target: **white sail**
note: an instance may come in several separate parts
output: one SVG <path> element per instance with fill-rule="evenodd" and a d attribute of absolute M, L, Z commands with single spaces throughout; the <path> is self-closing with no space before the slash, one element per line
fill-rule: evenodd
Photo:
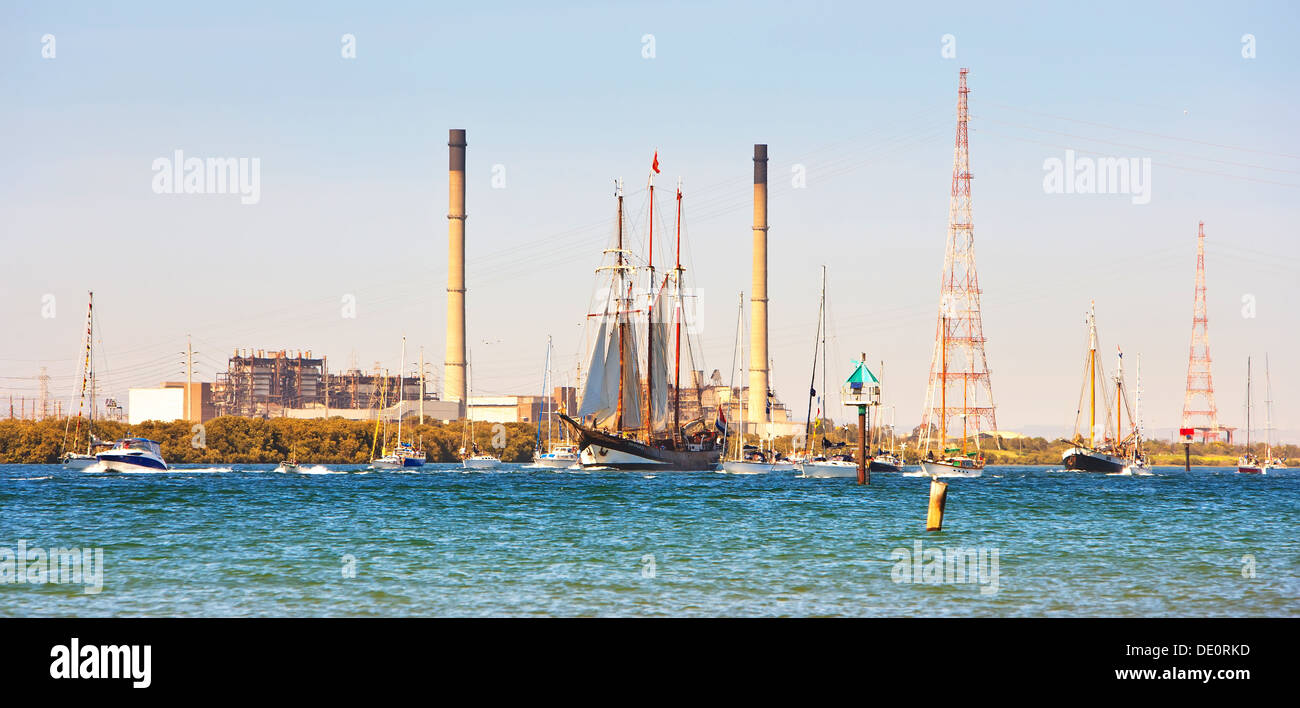
<path fill-rule="evenodd" d="M 649 353 L 648 374 L 650 378 L 652 429 L 657 432 L 667 430 L 669 411 L 668 402 L 668 387 L 669 327 L 672 316 L 672 310 L 666 286 L 661 288 L 653 306 L 652 323 L 653 345 Z"/>
<path fill-rule="evenodd" d="M 623 414 L 623 429 L 636 429 L 643 425 L 642 416 L 641 379 L 639 368 L 639 352 L 635 327 L 626 327 L 624 330 L 626 339 L 624 345 Z"/>
<path fill-rule="evenodd" d="M 601 392 L 602 412 L 598 414 L 596 423 L 598 427 L 613 428 L 617 427 L 617 412 L 620 368 L 619 363 L 619 329 L 616 325 L 609 333 L 607 338 L 604 370 L 601 379 Z"/>
<path fill-rule="evenodd" d="M 603 418 L 609 411 L 609 402 L 613 399 L 606 399 L 603 394 L 606 375 L 606 322 L 602 319 L 592 350 L 591 359 L 587 369 L 587 374 L 582 396 L 577 415 L 579 419 L 584 419 L 591 414 Z"/>

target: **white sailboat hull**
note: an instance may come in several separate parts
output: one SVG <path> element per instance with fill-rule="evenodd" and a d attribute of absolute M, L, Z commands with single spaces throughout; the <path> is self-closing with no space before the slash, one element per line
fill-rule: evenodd
<path fill-rule="evenodd" d="M 944 461 L 923 460 L 920 465 L 924 476 L 939 477 L 970 478 L 976 478 L 982 476 L 983 468 L 961 468 Z"/>
<path fill-rule="evenodd" d="M 488 456 L 475 456 L 463 460 L 462 463 L 463 468 L 470 469 L 495 469 L 501 464 L 500 460 L 494 457 Z"/>
<path fill-rule="evenodd" d="M 805 462 L 797 466 L 804 476 L 811 478 L 852 478 L 856 479 L 858 467 L 857 462 L 833 461 L 819 461 L 815 462 Z"/>
<path fill-rule="evenodd" d="M 778 464 L 761 462 L 733 460 L 721 462 L 721 470 L 725 472 L 736 474 L 761 474 L 779 471 L 782 467 Z"/>
<path fill-rule="evenodd" d="M 70 453 L 62 462 L 63 466 L 67 468 L 76 470 L 85 469 L 98 462 L 97 458 L 93 455 L 85 455 L 74 453 Z"/>

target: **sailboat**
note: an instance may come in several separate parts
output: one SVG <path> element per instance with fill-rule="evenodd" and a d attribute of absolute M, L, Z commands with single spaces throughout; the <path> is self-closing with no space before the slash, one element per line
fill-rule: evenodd
<path fill-rule="evenodd" d="M 817 335 L 814 341 L 814 350 L 805 433 L 805 450 L 797 456 L 795 467 L 805 478 L 857 478 L 857 464 L 844 442 L 833 443 L 826 438 L 826 419 L 822 403 L 828 403 L 828 390 L 826 374 L 826 313 L 825 300 L 827 267 L 823 264 L 819 308 Z M 819 401 L 815 425 L 812 407 L 813 401 L 817 397 L 816 382 L 818 353 L 822 356 L 822 397 Z M 816 434 L 821 436 L 822 446 L 820 454 L 816 450 Z"/>
<path fill-rule="evenodd" d="M 746 420 L 745 412 L 746 408 L 741 401 L 744 391 L 743 386 L 737 390 L 741 393 L 733 399 L 736 417 L 739 422 L 739 433 L 726 436 L 727 452 L 721 464 L 722 471 L 740 474 L 751 474 L 775 472 L 776 467 L 766 451 L 759 446 L 745 444 Z M 743 316 L 744 312 L 743 293 L 741 293 L 738 317 L 736 349 L 737 354 L 733 359 L 733 364 L 740 360 L 740 381 L 746 380 L 746 372 L 743 365 Z M 736 370 L 733 366 L 733 377 Z"/>
<path fill-rule="evenodd" d="M 936 458 L 929 448 L 932 440 L 933 425 L 927 425 L 924 435 L 923 458 L 920 463 L 923 474 L 933 477 L 967 477 L 972 478 L 981 476 L 986 462 L 978 448 L 979 438 L 977 433 L 975 451 L 968 451 L 967 410 L 967 396 L 969 377 L 965 372 L 958 374 L 963 383 L 963 399 L 961 413 L 963 428 L 960 448 L 947 448 L 947 427 L 950 411 L 947 402 L 947 386 L 950 376 L 947 364 L 947 356 L 949 333 L 947 306 L 945 306 L 941 322 L 941 376 L 939 380 L 941 395 L 941 416 L 938 424 L 940 457 Z"/>
<path fill-rule="evenodd" d="M 495 456 L 482 452 L 475 441 L 473 429 L 474 419 L 473 415 L 471 367 L 468 361 L 466 368 L 467 408 L 467 425 L 463 425 L 464 437 L 459 452 L 463 469 L 495 469 L 501 464 L 501 460 Z"/>
<path fill-rule="evenodd" d="M 80 439 L 83 407 L 89 402 L 86 430 L 86 453 L 74 452 L 69 447 L 68 436 L 71 419 L 65 422 L 64 453 L 60 461 L 66 467 L 73 469 L 84 469 L 97 463 L 97 459 L 92 450 L 111 444 L 97 439 L 94 434 L 94 422 L 96 391 L 93 345 L 93 292 L 90 292 L 86 325 L 86 338 L 83 352 L 82 381 L 78 405 L 77 423 L 71 439 L 72 445 L 76 445 Z"/>
<path fill-rule="evenodd" d="M 876 472 L 900 472 L 903 465 L 901 458 L 894 453 L 894 444 L 893 423 L 891 419 L 890 449 L 886 450 L 882 448 L 884 431 L 883 422 L 883 416 L 878 414 L 875 427 L 873 425 L 872 436 L 873 446 L 868 448 L 876 451 L 869 464 L 869 471 Z M 882 360 L 880 367 L 881 379 L 883 379 L 884 364 Z M 883 396 L 883 383 L 881 383 L 882 392 Z"/>
<path fill-rule="evenodd" d="M 1266 474 L 1266 467 L 1251 450 L 1251 415 L 1252 409 L 1251 390 L 1252 386 L 1250 357 L 1247 361 L 1246 414 L 1246 443 L 1244 451 L 1238 461 L 1237 472 L 1248 474 Z"/>
<path fill-rule="evenodd" d="M 1273 405 L 1271 387 L 1271 377 L 1269 371 L 1269 362 L 1266 354 L 1266 399 L 1265 403 L 1266 421 L 1266 444 L 1265 469 L 1286 469 L 1287 465 L 1282 457 L 1274 457 L 1271 445 L 1272 441 L 1272 425 L 1271 418 Z"/>
<path fill-rule="evenodd" d="M 538 421 L 537 440 L 533 461 L 533 467 L 561 469 L 576 466 L 579 462 L 578 447 L 567 440 L 561 443 L 552 443 L 552 421 L 554 413 L 552 406 L 553 397 L 549 393 L 549 385 L 551 370 L 550 364 L 553 347 L 552 339 L 548 336 L 545 374 L 544 372 L 542 391 L 545 402 L 544 416 L 546 420 L 547 433 L 546 437 L 547 449 L 543 451 L 541 443 L 541 420 Z"/>
<path fill-rule="evenodd" d="M 390 452 L 387 448 L 385 439 L 385 448 L 381 457 L 372 460 L 372 467 L 379 469 L 417 469 L 424 466 L 426 459 L 426 453 L 411 443 L 403 440 L 402 435 L 402 429 L 404 414 L 404 392 L 405 384 L 404 375 L 406 338 L 402 337 L 401 362 L 399 367 L 398 386 L 399 391 L 398 422 L 395 448 Z"/>
<path fill-rule="evenodd" d="M 621 180 L 616 180 L 617 223 L 615 248 L 603 251 L 610 263 L 596 269 L 598 287 L 603 303 L 599 311 L 588 315 L 596 330 L 579 409 L 574 416 L 558 414 L 576 436 L 583 466 L 624 470 L 699 471 L 715 469 L 723 450 L 719 421 L 712 428 L 704 423 L 703 415 L 691 421 L 681 421 L 681 369 L 684 272 L 681 262 L 682 189 L 679 181 L 677 192 L 676 267 L 661 280 L 656 276 L 654 254 L 654 174 L 659 171 L 656 151 L 649 183 L 649 234 L 646 267 L 638 269 L 624 239 L 624 198 Z M 646 375 L 640 376 L 641 355 L 634 318 L 644 322 Z M 640 269 L 648 276 L 640 286 L 648 289 L 648 297 L 641 302 L 635 294 Z M 669 351 L 675 352 L 670 406 Z"/>
<path fill-rule="evenodd" d="M 1130 416 L 1131 431 L 1126 435 L 1123 430 L 1123 414 L 1127 404 L 1122 365 L 1122 352 L 1118 352 L 1118 362 L 1115 380 L 1115 425 L 1113 438 L 1109 436 L 1110 408 L 1105 385 L 1098 385 L 1106 379 L 1097 355 L 1098 340 L 1095 316 L 1095 302 L 1088 313 L 1089 348 L 1085 361 L 1085 382 L 1076 412 L 1075 431 L 1071 447 L 1064 451 L 1062 458 L 1065 469 L 1070 470 L 1116 474 L 1131 473 L 1143 457 L 1136 416 Z M 1079 428 L 1083 407 L 1082 398 L 1088 395 L 1089 425 L 1086 442 Z M 1099 387 L 1102 395 L 1101 406 L 1105 424 L 1099 439 L 1097 421 Z"/>

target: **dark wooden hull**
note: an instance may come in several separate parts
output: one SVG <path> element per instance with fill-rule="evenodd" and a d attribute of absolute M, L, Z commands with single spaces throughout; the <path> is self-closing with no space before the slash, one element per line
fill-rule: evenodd
<path fill-rule="evenodd" d="M 584 425 L 564 414 L 557 414 L 560 419 L 574 430 L 584 467 L 605 467 L 622 470 L 637 471 L 655 470 L 674 471 L 706 471 L 715 469 L 721 458 L 722 450 L 719 446 L 703 450 L 677 450 L 651 446 L 638 441 L 609 434 Z"/>
<path fill-rule="evenodd" d="M 1068 470 L 1104 473 L 1113 473 L 1120 472 L 1126 467 L 1122 459 L 1103 453 L 1084 450 L 1080 448 L 1071 448 L 1063 458 L 1064 467 Z"/>

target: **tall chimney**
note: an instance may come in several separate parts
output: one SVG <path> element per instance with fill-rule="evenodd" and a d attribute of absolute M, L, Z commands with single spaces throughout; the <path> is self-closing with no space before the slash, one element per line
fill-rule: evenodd
<path fill-rule="evenodd" d="M 767 263 L 767 144 L 754 144 L 753 236 L 753 254 L 751 298 L 751 328 L 748 413 L 747 420 L 759 425 L 765 425 L 769 420 L 767 405 L 767 393 L 769 389 Z"/>
<path fill-rule="evenodd" d="M 458 402 L 458 417 L 464 417 L 467 400 L 465 331 L 465 274 L 464 270 L 465 238 L 465 164 L 466 130 L 452 128 L 449 132 L 449 240 L 445 363 L 444 368 L 445 399 Z"/>

